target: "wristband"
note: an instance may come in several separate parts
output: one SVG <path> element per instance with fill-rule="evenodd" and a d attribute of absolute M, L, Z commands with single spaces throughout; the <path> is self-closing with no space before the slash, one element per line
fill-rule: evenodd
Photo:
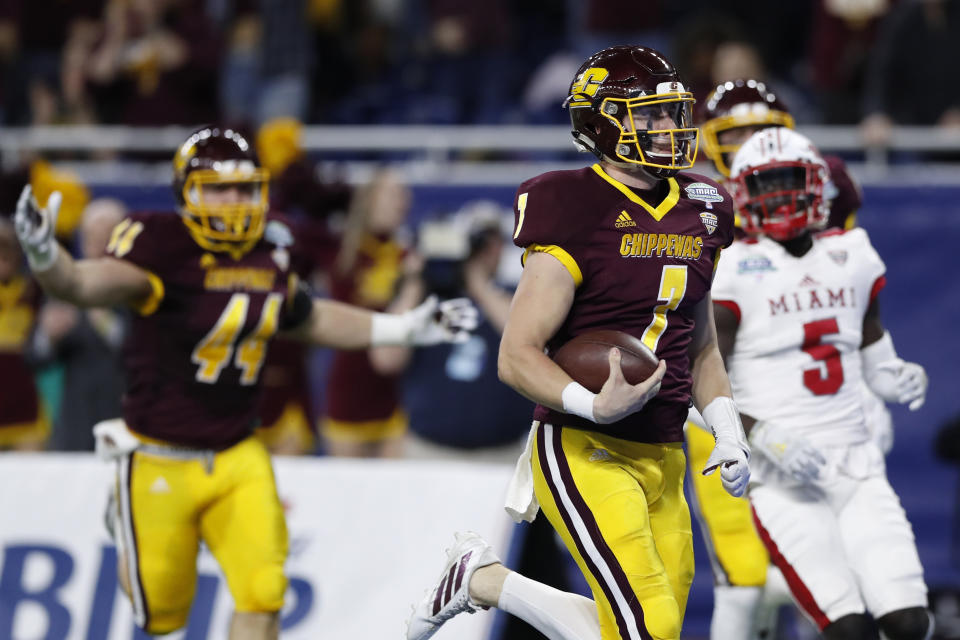
<path fill-rule="evenodd" d="M 724 396 L 718 396 L 703 409 L 702 415 L 718 441 L 721 437 L 732 438 L 749 455 L 749 446 L 746 441 L 738 409 L 732 398 Z"/>
<path fill-rule="evenodd" d="M 596 423 L 593 406 L 596 395 L 577 382 L 570 382 L 563 390 L 561 395 L 564 412 L 584 418 Z"/>
<path fill-rule="evenodd" d="M 371 331 L 370 342 L 371 346 L 405 346 L 409 344 L 410 328 L 408 318 L 403 314 L 373 313 L 371 320 Z"/>

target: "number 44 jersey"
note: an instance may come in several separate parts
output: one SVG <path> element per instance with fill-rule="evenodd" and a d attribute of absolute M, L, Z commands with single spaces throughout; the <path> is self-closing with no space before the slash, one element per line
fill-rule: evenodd
<path fill-rule="evenodd" d="M 108 248 L 109 255 L 133 263 L 149 274 L 154 294 L 138 308 L 123 355 L 126 383 L 122 414 L 131 430 L 151 438 L 194 448 L 226 449 L 249 435 L 256 425 L 260 392 L 259 375 L 273 334 L 295 323 L 292 300 L 298 286 L 290 270 L 291 231 L 280 219 L 270 216 L 264 236 L 248 251 L 236 254 L 207 252 L 194 241 L 177 213 L 134 213 L 114 228 Z"/>
<path fill-rule="evenodd" d="M 861 397 L 862 376 L 860 351 L 864 313 L 885 282 L 885 266 L 862 228 L 846 231 L 828 231 L 815 236 L 812 248 L 800 258 L 790 255 L 779 243 L 763 237 L 734 243 L 725 253 L 717 271 L 713 287 L 713 301 L 734 311 L 739 321 L 734 348 L 727 363 L 735 400 L 741 412 L 755 418 L 785 426 L 820 446 L 838 446 L 860 443 L 869 439 Z"/>

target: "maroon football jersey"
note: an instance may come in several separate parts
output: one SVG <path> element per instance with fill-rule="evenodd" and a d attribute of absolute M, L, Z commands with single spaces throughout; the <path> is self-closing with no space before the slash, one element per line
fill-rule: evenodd
<path fill-rule="evenodd" d="M 270 215 L 264 237 L 248 252 L 240 256 L 205 251 L 193 240 L 177 213 L 153 212 L 132 214 L 115 228 L 108 249 L 110 255 L 130 262 L 151 273 L 155 293 L 134 318 L 123 356 L 127 385 L 123 401 L 123 416 L 130 428 L 142 435 L 185 446 L 219 449 L 228 447 L 249 435 L 256 426 L 261 385 L 260 375 L 271 337 L 288 323 L 292 297 L 289 247 L 294 240 L 285 221 Z"/>
<path fill-rule="evenodd" d="M 640 339 L 668 364 L 660 392 L 641 410 L 612 425 L 600 425 L 538 405 L 534 414 L 535 419 L 554 424 L 580 427 L 636 442 L 682 442 L 692 383 L 687 350 L 694 327 L 693 309 L 709 292 L 718 251 L 733 241 L 733 210 L 730 195 L 712 179 L 684 172 L 668 180 L 657 201 L 648 201 L 610 176 L 598 164 L 581 170 L 549 172 L 521 184 L 515 204 L 515 243 L 528 251 L 544 251 L 557 257 L 571 273 L 577 286 L 574 301 L 565 321 L 547 345 L 549 354 L 577 334 L 600 329 L 621 330 Z"/>
<path fill-rule="evenodd" d="M 7 426 L 22 426 L 36 421 L 39 414 L 39 406 L 33 371 L 24 358 L 24 352 L 33 329 L 40 300 L 39 288 L 29 279 L 22 276 L 16 276 L 8 282 L 0 282 L 0 390 L 0 428 Z"/>
<path fill-rule="evenodd" d="M 347 422 L 363 422 L 388 419 L 399 406 L 398 380 L 396 376 L 384 376 L 374 370 L 367 351 L 336 351 L 331 365 L 326 392 L 326 415 L 335 420 Z M 334 269 L 331 284 L 331 298 L 376 311 L 383 311 L 394 297 L 397 283 L 401 275 L 401 265 L 405 255 L 404 249 L 393 239 L 367 235 L 361 242 L 353 269 L 349 273 L 339 274 Z"/>

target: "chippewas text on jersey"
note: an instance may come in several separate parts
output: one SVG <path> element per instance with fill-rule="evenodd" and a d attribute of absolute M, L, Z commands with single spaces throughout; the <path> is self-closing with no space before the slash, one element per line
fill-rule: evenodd
<path fill-rule="evenodd" d="M 700 259 L 703 247 L 703 237 L 680 234 L 650 233 L 633 233 L 631 234 L 623 234 L 620 245 L 620 255 L 624 257 L 638 257 L 642 258 L 659 257 L 677 257 L 683 259 Z"/>

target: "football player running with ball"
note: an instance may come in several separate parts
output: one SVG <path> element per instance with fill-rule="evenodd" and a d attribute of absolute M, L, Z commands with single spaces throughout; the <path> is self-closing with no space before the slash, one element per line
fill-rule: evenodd
<path fill-rule="evenodd" d="M 882 400 L 908 404 L 914 411 L 923 404 L 928 382 L 922 366 L 900 360 L 878 314 L 877 296 L 885 283 L 885 266 L 862 229 L 821 231 L 828 213 L 823 191 L 829 175 L 826 163 L 806 138 L 786 127 L 759 130 L 739 149 L 732 162 L 730 187 L 748 239 L 733 244 L 718 267 L 713 290 L 718 339 L 754 454 L 749 494 L 756 528 L 771 558 L 785 578 L 795 602 L 829 639 L 876 637 L 868 613 L 888 640 L 922 640 L 932 632 L 924 580 L 910 524 L 885 476 L 883 453 L 870 431 L 861 380 Z"/>
<path fill-rule="evenodd" d="M 268 177 L 245 138 L 230 129 L 207 127 L 195 131 L 175 152 L 173 168 L 177 212 L 133 213 L 114 229 L 104 259 L 73 260 L 54 238 L 59 192 L 40 207 L 27 185 L 17 205 L 15 228 L 35 277 L 47 293 L 81 307 L 128 306 L 136 312 L 123 355 L 127 386 L 123 401 L 123 422 L 97 425 L 97 451 L 117 461 L 117 473 L 112 530 L 118 546 L 120 583 L 132 602 L 136 624 L 150 634 L 166 634 L 186 625 L 196 585 L 196 559 L 200 541 L 204 541 L 222 568 L 235 603 L 230 640 L 276 639 L 287 581 L 283 569 L 289 545 L 286 526 L 267 450 L 254 436 L 261 386 L 259 375 L 271 339 L 279 333 L 307 342 L 345 349 L 363 349 L 378 345 L 423 345 L 464 339 L 476 323 L 476 310 L 465 300 L 437 303 L 435 298 L 402 315 L 380 314 L 328 300 L 312 299 L 291 270 L 289 248 L 294 239 L 282 219 L 268 211 Z"/>
<path fill-rule="evenodd" d="M 540 508 L 560 535 L 591 587 L 593 600 L 553 589 L 505 569 L 489 546 L 475 534 L 462 535 L 450 551 L 442 576 L 414 611 L 407 630 L 409 640 L 425 640 L 453 615 L 494 606 L 520 617 L 554 640 L 679 639 L 693 568 L 691 521 L 683 493 L 683 427 L 691 397 L 716 434 L 715 448 L 703 472 L 719 471 L 724 485 L 732 495 L 742 495 L 749 477 L 747 446 L 716 341 L 710 288 L 718 253 L 733 241 L 733 210 L 730 195 L 710 179 L 678 172 L 693 165 L 699 136 L 691 121 L 692 98 L 671 63 L 654 50 L 638 46 L 617 46 L 592 55 L 578 70 L 567 99 L 576 143 L 600 161 L 584 169 L 546 173 L 521 184 L 516 200 L 515 243 L 525 248 L 524 273 L 515 294 L 498 358 L 501 379 L 537 404 L 528 447 L 509 491 L 508 512 L 530 521 Z M 637 337 L 662 360 L 654 374 L 634 387 L 624 380 L 617 348 L 609 352 L 610 375 L 597 395 L 575 382 L 548 357 L 573 336 L 599 329 L 619 330 Z"/>

